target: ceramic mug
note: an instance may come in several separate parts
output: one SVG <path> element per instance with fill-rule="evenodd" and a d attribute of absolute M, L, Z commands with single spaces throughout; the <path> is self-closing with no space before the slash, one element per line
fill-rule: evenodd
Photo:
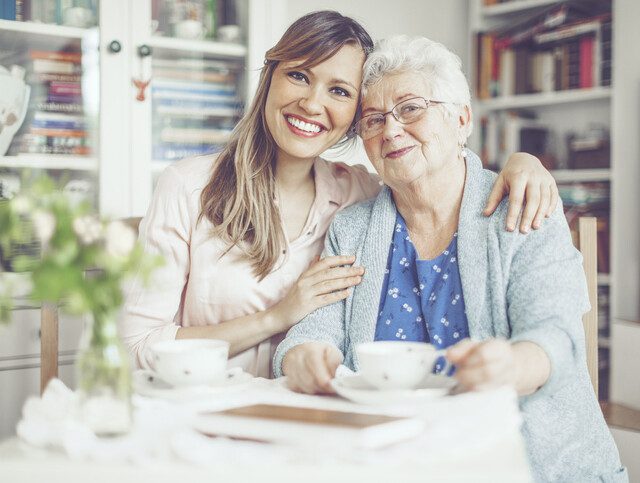
<path fill-rule="evenodd" d="M 183 386 L 220 383 L 225 379 L 229 345 L 227 341 L 211 339 L 177 339 L 159 342 L 151 347 L 154 370 L 161 379 L 174 386 Z"/>
<path fill-rule="evenodd" d="M 69 26 L 81 28 L 86 28 L 91 26 L 95 24 L 93 12 L 90 9 L 82 7 L 69 7 L 64 10 L 63 19 L 64 25 Z"/>
<path fill-rule="evenodd" d="M 26 116 L 30 94 L 30 86 L 25 83 L 24 78 L 24 69 L 19 66 L 13 66 L 10 71 L 0 65 L 0 156 L 3 156 L 8 150 L 14 136 L 20 127 Z"/>
<path fill-rule="evenodd" d="M 413 389 L 433 371 L 439 358 L 444 356 L 445 351 L 436 349 L 432 344 L 417 342 L 391 341 L 375 341 L 356 345 L 356 352 L 359 368 L 359 372 L 365 381 L 377 388 L 383 390 Z M 439 368 L 441 373 L 447 374 L 450 366 L 447 360 L 443 367 Z"/>
<path fill-rule="evenodd" d="M 206 30 L 202 22 L 195 20 L 191 19 L 187 19 L 176 23 L 174 26 L 174 35 L 179 38 L 192 40 L 205 38 Z"/>

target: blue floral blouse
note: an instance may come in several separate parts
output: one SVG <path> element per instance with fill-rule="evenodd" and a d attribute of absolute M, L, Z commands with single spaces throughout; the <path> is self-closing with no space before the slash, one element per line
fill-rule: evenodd
<path fill-rule="evenodd" d="M 465 313 L 465 307 L 459 270 L 457 262 L 457 232 L 449 245 L 437 258 L 430 260 L 421 260 L 409 236 L 405 221 L 398 211 L 383 283 L 375 335 L 375 340 L 399 340 L 429 342 L 440 348 L 446 348 L 469 336 L 468 322 Z M 440 362 L 436 367 L 437 372 L 441 366 Z"/>

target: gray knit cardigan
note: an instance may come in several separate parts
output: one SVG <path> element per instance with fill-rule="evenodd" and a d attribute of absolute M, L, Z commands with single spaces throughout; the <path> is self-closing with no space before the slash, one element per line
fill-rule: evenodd
<path fill-rule="evenodd" d="M 593 390 L 586 365 L 584 333 L 581 320 L 589 305 L 581 255 L 574 247 L 561 205 L 540 228 L 525 235 L 504 230 L 508 202 L 503 201 L 492 217 L 483 217 L 482 210 L 495 180 L 495 174 L 483 169 L 479 159 L 471 152 L 467 159 L 467 170 L 458 230 L 458 259 L 470 336 L 478 340 L 494 337 L 508 338 L 512 341 L 531 341 L 542 347 L 551 361 L 551 373 L 547 383 L 533 394 L 519 399 L 524 422 L 522 428 L 533 473 L 537 481 L 589 482 L 594 481 L 628 481 L 626 469 L 621 466 L 617 449 L 604 420 Z M 354 348 L 361 342 L 373 341 L 384 274 L 396 216 L 396 209 L 389 189 L 385 187 L 377 198 L 354 205 L 337 214 L 328 232 L 325 243 L 325 255 L 356 255 L 356 264 L 364 266 L 366 271 L 361 283 L 346 300 L 316 310 L 292 328 L 277 349 L 274 358 L 274 374 L 280 377 L 283 357 L 292 347 L 308 341 L 324 341 L 334 345 L 344 354 L 344 364 L 354 370 L 359 368 Z"/>

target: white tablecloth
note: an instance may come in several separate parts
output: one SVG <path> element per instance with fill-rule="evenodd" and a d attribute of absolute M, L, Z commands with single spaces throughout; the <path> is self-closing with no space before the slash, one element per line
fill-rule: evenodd
<path fill-rule="evenodd" d="M 92 481 L 129 482 L 156 481 L 212 481 L 215 474 L 222 481 L 356 481 L 366 477 L 374 481 L 426 481 L 430 479 L 465 481 L 531 481 L 519 427 L 520 421 L 515 393 L 508 389 L 446 397 L 426 402 L 419 406 L 378 408 L 359 406 L 336 397 L 302 395 L 288 391 L 281 382 L 255 378 L 247 385 L 221 393 L 177 402 L 135 396 L 135 425 L 130 434 L 120 439 L 77 438 L 73 433 L 53 449 L 38 449 L 15 438 L 0 444 L 0 472 L 3 481 Z M 383 449 L 351 451 L 312 444 L 294 447 L 206 437 L 193 430 L 190 425 L 196 414 L 203 409 L 218 409 L 260 402 L 394 414 L 410 414 L 426 419 L 426 430 L 421 436 Z"/>

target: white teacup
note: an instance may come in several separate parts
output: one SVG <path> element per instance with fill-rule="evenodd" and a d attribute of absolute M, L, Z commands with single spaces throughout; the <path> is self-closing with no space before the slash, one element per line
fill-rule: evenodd
<path fill-rule="evenodd" d="M 155 371 L 162 380 L 174 386 L 181 386 L 218 383 L 224 380 L 226 370 L 229 347 L 229 343 L 221 340 L 207 339 L 178 339 L 159 342 L 151 347 Z"/>
<path fill-rule="evenodd" d="M 438 359 L 444 355 L 445 350 L 438 350 L 431 344 L 419 342 L 389 341 L 377 341 L 360 344 L 355 348 L 359 365 L 359 373 L 368 383 L 379 389 L 386 390 L 409 389 L 416 387 L 426 376 L 432 372 Z M 448 371 L 450 365 L 447 361 L 441 371 L 445 375 Z"/>
<path fill-rule="evenodd" d="M 84 28 L 94 25 L 94 16 L 92 10 L 82 7 L 69 7 L 64 10 L 63 19 L 64 25 L 75 27 Z"/>
<path fill-rule="evenodd" d="M 202 22 L 195 20 L 191 19 L 187 19 L 179 22 L 174 25 L 174 33 L 176 37 L 186 39 L 201 39 L 206 35 L 206 30 Z"/>

